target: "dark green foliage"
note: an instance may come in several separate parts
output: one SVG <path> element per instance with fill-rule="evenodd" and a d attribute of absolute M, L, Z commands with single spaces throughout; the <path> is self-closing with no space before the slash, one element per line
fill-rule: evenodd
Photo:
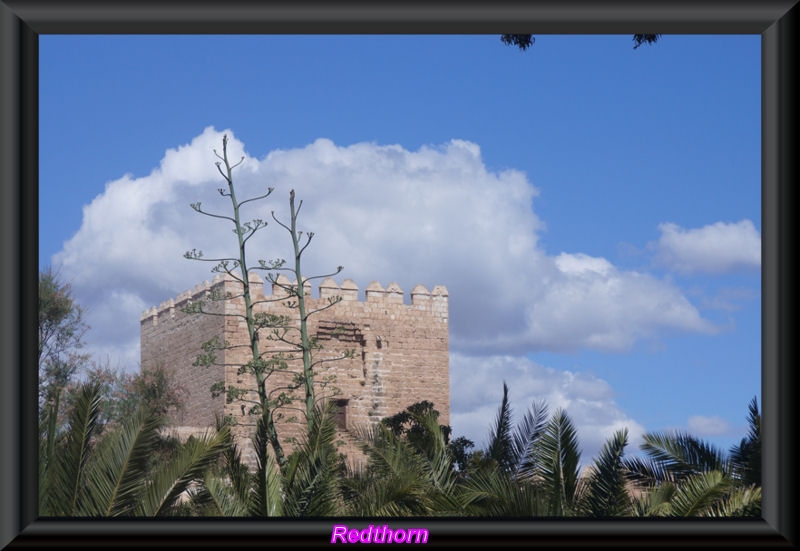
<path fill-rule="evenodd" d="M 49 367 L 53 369 L 57 366 L 63 367 L 74 359 L 75 351 L 83 346 L 82 337 L 88 328 L 83 321 L 83 311 L 72 296 L 70 285 L 59 280 L 58 274 L 50 267 L 39 273 L 38 312 L 38 329 L 39 333 L 38 350 L 38 362 L 40 369 Z M 53 373 L 53 377 L 62 376 L 57 380 L 65 385 L 68 379 L 63 372 Z"/>
<path fill-rule="evenodd" d="M 225 423 L 218 422 L 217 435 L 166 446 L 159 434 L 164 418 L 158 411 L 146 407 L 113 428 L 101 432 L 102 385 L 96 382 L 79 387 L 66 427 L 49 454 L 43 439 L 40 504 L 44 516 L 255 516 L 322 517 L 346 515 L 392 517 L 470 516 L 515 518 L 520 517 L 579 516 L 606 518 L 622 516 L 760 516 L 761 491 L 759 486 L 747 485 L 731 474 L 733 465 L 708 444 L 681 433 L 645 436 L 647 460 L 629 461 L 624 458 L 628 432 L 620 430 L 605 444 L 582 480 L 578 476 L 577 432 L 564 410 L 548 416 L 545 404 L 535 404 L 517 426 L 512 426 L 507 387 L 488 448 L 469 455 L 458 472 L 434 405 L 423 401 L 367 430 L 355 431 L 367 459 L 363 465 L 348 468 L 336 447 L 335 421 L 331 406 L 315 410 L 305 438 L 287 458 L 287 468 L 282 473 L 270 453 L 264 424 L 259 422 L 254 440 L 258 468 L 249 473 Z M 634 499 L 629 492 L 629 476 L 639 474 L 639 495 Z M 757 433 L 757 416 L 752 406 L 750 441 Z M 649 473 L 635 473 L 636 466 L 648 466 Z M 181 496 L 190 496 L 190 501 L 181 504 Z"/>
<path fill-rule="evenodd" d="M 486 458 L 492 461 L 504 472 L 508 473 L 516 466 L 516 460 L 512 440 L 512 414 L 510 404 L 508 398 L 508 387 L 504 382 L 503 387 L 503 396 L 494 427 L 491 432 L 489 445 L 486 451 Z"/>
<path fill-rule="evenodd" d="M 535 38 L 530 34 L 501 34 L 501 40 L 504 44 L 518 47 L 522 51 L 524 51 L 531 47 L 535 41 Z"/>
<path fill-rule="evenodd" d="M 500 518 L 525 518 L 550 516 L 545 490 L 539 484 L 523 483 L 497 470 L 487 469 L 481 469 L 472 473 L 464 480 L 459 488 L 459 498 L 462 504 L 462 514 L 469 516 Z"/>
<path fill-rule="evenodd" d="M 627 492 L 625 472 L 622 460 L 627 442 L 627 428 L 616 432 L 612 439 L 604 444 L 599 456 L 595 460 L 588 479 L 582 508 L 585 516 L 592 517 L 603 517 L 624 516 L 630 514 L 631 500 Z"/>
<path fill-rule="evenodd" d="M 428 417 L 432 417 L 434 421 L 438 420 L 439 412 L 434 408 L 434 404 L 428 401 L 421 401 L 409 406 L 403 411 L 382 420 L 381 424 L 385 427 L 396 437 L 406 439 L 410 445 L 419 451 L 430 456 L 439 438 L 443 438 L 446 445 L 448 443 L 451 430 L 449 426 L 439 424 L 436 431 L 432 432 L 425 421 Z"/>
<path fill-rule="evenodd" d="M 548 423 L 542 436 L 537 442 L 534 451 L 534 456 L 536 460 L 535 476 L 541 479 L 548 497 L 550 514 L 557 516 L 568 516 L 574 513 L 574 508 L 576 504 L 576 492 L 578 483 L 580 452 L 578 448 L 577 433 L 571 420 L 565 411 L 559 409 L 553 415 Z"/>
<path fill-rule="evenodd" d="M 286 469 L 281 472 L 269 451 L 266 426 L 259 418 L 253 440 L 257 463 L 254 473 L 250 473 L 241 461 L 240 452 L 232 440 L 228 441 L 222 465 L 216 468 L 211 476 L 206 477 L 201 486 L 192 496 L 192 509 L 197 515 L 226 516 L 271 517 L 277 516 L 304 517 L 334 516 L 341 514 L 343 505 L 341 494 L 342 480 L 345 470 L 342 457 L 338 454 L 334 440 L 336 431 L 332 404 L 316 410 L 312 423 L 308 424 L 306 437 L 288 457 Z"/>
<path fill-rule="evenodd" d="M 749 405 L 749 416 L 750 432 L 740 445 L 733 448 L 729 457 L 713 446 L 685 433 L 646 434 L 642 447 L 648 458 L 624 461 L 629 479 L 646 492 L 634 504 L 634 514 L 646 516 L 761 516 L 760 464 L 760 417 L 755 399 Z"/>
<path fill-rule="evenodd" d="M 137 410 L 144 409 L 165 417 L 169 420 L 171 415 L 183 410 L 186 389 L 175 381 L 161 364 L 132 374 L 119 371 L 106 366 L 95 365 L 87 371 L 87 379 L 100 385 L 103 398 L 101 402 L 102 419 L 103 423 L 118 424 L 135 415 Z M 66 398 L 67 405 L 72 403 L 75 389 L 69 387 Z"/>
<path fill-rule="evenodd" d="M 268 438 L 266 424 L 260 416 L 256 428 L 256 432 L 253 438 L 254 447 L 257 458 L 257 464 L 253 484 L 253 490 L 247 506 L 248 515 L 265 517 L 272 516 L 278 516 L 283 514 L 283 500 L 281 494 L 281 481 L 277 473 L 273 459 L 269 453 Z"/>
<path fill-rule="evenodd" d="M 709 444 L 689 434 L 680 432 L 670 433 L 649 433 L 644 435 L 644 442 L 641 446 L 642 450 L 649 456 L 650 464 L 640 471 L 636 467 L 643 465 L 646 461 L 631 462 L 629 465 L 635 473 L 633 477 L 640 480 L 646 480 L 650 477 L 649 483 L 659 483 L 664 481 L 675 482 L 681 482 L 694 474 L 703 473 L 715 470 L 721 471 L 726 469 L 726 459 L 721 451 Z"/>
<path fill-rule="evenodd" d="M 53 447 L 52 455 L 46 457 L 45 463 L 48 468 L 42 473 L 43 478 L 40 482 L 40 511 L 45 516 L 76 516 L 84 514 L 84 505 L 89 497 L 84 478 L 91 452 L 92 440 L 97 432 L 101 398 L 99 384 L 85 385 L 78 394 L 78 399 L 69 418 L 67 432 L 59 437 L 58 445 Z"/>
<path fill-rule="evenodd" d="M 504 44 L 518 47 L 522 51 L 529 49 L 535 43 L 535 37 L 530 34 L 501 34 L 501 40 Z M 653 44 L 657 42 L 661 36 L 660 34 L 633 34 L 634 48 L 635 50 L 644 44 Z"/>
<path fill-rule="evenodd" d="M 64 393 L 78 369 L 88 361 L 89 355 L 78 353 L 84 344 L 82 339 L 88 327 L 83 321 L 83 310 L 72 296 L 69 283 L 62 282 L 55 271 L 49 267 L 39 273 L 38 294 L 38 376 L 39 380 L 38 393 L 38 400 L 41 434 L 50 427 L 48 434 L 54 435 L 63 422 L 65 411 Z"/>
<path fill-rule="evenodd" d="M 69 516 L 86 517 L 109 516 L 161 516 L 173 514 L 179 510 L 177 499 L 201 478 L 223 450 L 229 437 L 225 429 L 211 437 L 191 438 L 184 444 L 162 447 L 159 431 L 163 425 L 164 417 L 144 407 L 114 427 L 101 432 L 103 425 L 101 418 L 102 384 L 95 382 L 81 385 L 63 433 L 57 436 L 51 451 L 43 449 L 39 485 L 39 507 L 41 516 Z"/>
<path fill-rule="evenodd" d="M 172 516 L 181 510 L 176 508 L 179 497 L 191 488 L 193 484 L 202 481 L 207 471 L 216 461 L 225 448 L 228 440 L 227 428 L 213 435 L 200 438 L 192 436 L 181 446 L 179 454 L 170 462 L 159 467 L 142 480 L 141 485 L 145 490 L 137 513 L 142 516 Z"/>
<path fill-rule="evenodd" d="M 163 418 L 154 413 L 143 409 L 131 416 L 124 424 L 121 429 L 112 431 L 98 443 L 92 454 L 95 459 L 96 472 L 89 477 L 90 493 L 102 516 L 128 516 L 136 514 L 143 485 L 142 474 L 153 471 L 156 465 L 153 461 L 153 456 L 159 448 L 159 432 Z"/>
<path fill-rule="evenodd" d="M 472 454 L 469 450 L 475 447 L 474 442 L 462 436 L 455 439 L 448 444 L 448 449 L 455 465 L 460 473 L 464 473 L 468 467 Z"/>
<path fill-rule="evenodd" d="M 340 513 L 341 508 L 340 491 L 340 481 L 344 471 L 344 465 L 335 445 L 336 429 L 333 404 L 329 402 L 324 408 L 315 408 L 305 441 L 290 455 L 285 475 L 284 490 L 284 511 L 287 516 L 300 517 L 334 516 Z"/>
<path fill-rule="evenodd" d="M 513 427 L 511 409 L 507 387 L 504 383 L 504 392 L 497 418 L 486 449 L 472 455 L 462 476 L 466 514 L 500 514 L 514 516 L 570 516 L 576 514 L 578 507 L 578 467 L 580 456 L 575 428 L 566 413 L 560 410 L 549 418 L 545 403 L 534 403 L 517 426 Z"/>
<path fill-rule="evenodd" d="M 747 485 L 761 485 L 761 418 L 756 397 L 754 397 L 748 405 L 748 417 L 749 431 L 747 437 L 742 439 L 739 445 L 733 447 L 730 451 L 731 466 L 734 478 Z"/>
<path fill-rule="evenodd" d="M 418 414 L 413 418 L 427 437 L 412 442 L 405 434 L 397 434 L 386 425 L 381 423 L 370 429 L 364 429 L 356 432 L 368 462 L 366 466 L 356 467 L 343 482 L 343 493 L 349 514 L 376 516 L 451 516 L 460 514 L 462 507 L 458 498 L 457 478 L 445 439 L 444 433 L 439 425 L 437 412 L 423 403 L 422 407 L 414 408 Z M 420 442 L 424 443 L 424 450 L 417 447 Z"/>
<path fill-rule="evenodd" d="M 652 44 L 656 43 L 661 36 L 661 34 L 633 34 L 633 40 L 635 44 L 634 49 L 639 48 L 643 44 Z"/>

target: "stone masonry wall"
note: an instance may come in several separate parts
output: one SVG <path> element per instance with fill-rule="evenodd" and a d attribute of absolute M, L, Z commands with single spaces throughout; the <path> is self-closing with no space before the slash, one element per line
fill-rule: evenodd
<path fill-rule="evenodd" d="M 175 300 L 171 299 L 143 313 L 140 325 L 140 352 L 142 370 L 161 365 L 186 392 L 185 397 L 186 407 L 183 411 L 174 414 L 177 431 L 198 432 L 214 425 L 214 413 L 221 413 L 224 405 L 224 397 L 213 399 L 209 389 L 213 383 L 223 378 L 222 367 L 195 367 L 191 365 L 202 350 L 201 345 L 215 336 L 222 336 L 221 318 L 216 316 L 188 315 L 180 311 L 191 301 L 201 300 L 212 289 L 208 281 L 196 286 L 194 290 L 182 293 Z M 221 304 L 215 304 L 208 309 L 219 311 Z M 184 430 L 178 427 L 191 427 Z M 220 284 L 221 279 L 214 282 Z"/>
<path fill-rule="evenodd" d="M 394 282 L 385 288 L 375 281 L 366 288 L 364 300 L 359 300 L 359 288 L 349 279 L 340 286 L 330 277 L 321 283 L 316 296 L 312 296 L 310 285 L 305 287 L 307 311 L 326 307 L 329 297 L 342 297 L 340 302 L 309 317 L 309 333 L 316 336 L 323 349 L 315 352 L 314 361 L 340 357 L 347 349 L 353 354 L 350 358 L 324 362 L 315 369 L 319 395 L 331 393 L 331 387 L 322 390 L 318 384 L 327 376 L 334 376 L 332 384 L 338 391 L 334 398 L 339 405 L 341 452 L 357 456 L 352 432 L 358 427 L 367 427 L 422 400 L 431 401 L 440 413 L 439 424 L 449 424 L 448 292 L 442 285 L 430 291 L 418 284 L 411 292 L 410 303 L 405 304 L 403 290 Z M 238 367 L 250 358 L 249 346 L 218 352 L 218 358 L 226 367 L 195 367 L 191 365 L 201 348 L 201 344 L 216 335 L 235 345 L 249 344 L 245 322 L 242 318 L 183 313 L 179 310 L 189 302 L 203 299 L 212 289 L 235 296 L 241 294 L 242 284 L 229 276 L 218 277 L 210 284 L 206 283 L 142 314 L 141 350 L 143 370 L 160 360 L 189 391 L 185 414 L 178 419 L 177 433 L 183 435 L 203 431 L 213 425 L 214 413 L 223 413 L 237 420 L 235 435 L 246 462 L 254 466 L 254 456 L 250 441 L 256 417 L 248 414 L 249 405 L 239 402 L 225 404 L 222 397 L 212 401 L 209 390 L 211 384 L 224 378 L 227 384 L 255 388 L 254 376 L 237 374 Z M 299 329 L 297 310 L 287 306 L 286 295 L 279 285 L 265 286 L 260 277 L 250 272 L 251 293 L 256 311 L 291 316 Z M 288 437 L 301 438 L 304 432 L 303 401 L 298 400 L 278 424 L 279 434 L 284 440 Z M 288 372 L 274 373 L 267 381 L 266 386 L 269 391 L 286 384 L 294 372 L 302 372 L 302 362 L 298 359 L 290 362 Z M 269 330 L 261 330 L 258 346 L 266 358 L 280 348 L 280 343 L 269 339 Z M 212 303 L 219 313 L 244 313 L 243 300 Z M 291 285 L 286 276 L 279 276 L 278 284 Z"/>

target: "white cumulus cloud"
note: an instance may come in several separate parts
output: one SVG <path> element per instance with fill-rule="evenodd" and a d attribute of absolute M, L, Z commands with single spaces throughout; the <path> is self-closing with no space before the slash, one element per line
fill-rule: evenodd
<path fill-rule="evenodd" d="M 717 436 L 724 435 L 729 432 L 731 428 L 728 422 L 717 416 L 710 416 L 694 415 L 689 418 L 687 422 L 687 426 L 690 433 L 698 437 Z"/>
<path fill-rule="evenodd" d="M 342 147 L 322 138 L 302 148 L 272 151 L 261 159 L 248 155 L 243 144 L 228 129 L 230 160 L 245 159 L 234 175 L 239 199 L 260 195 L 272 186 L 275 192 L 264 201 L 243 206 L 242 217 L 270 220 L 272 211 L 285 222 L 289 189 L 294 189 L 303 206 L 299 227 L 316 234 L 305 258 L 306 274 L 327 274 L 343 264 L 343 276 L 355 280 L 362 289 L 372 281 L 397 282 L 407 293 L 417 284 L 446 285 L 451 295 L 451 347 L 485 353 L 589 348 L 614 351 L 627 350 L 635 341 L 670 331 L 709 332 L 714 330 L 676 286 L 645 273 L 619 270 L 607 260 L 576 252 L 550 256 L 537 244 L 544 225 L 535 212 L 536 189 L 519 170 L 491 171 L 486 168 L 478 145 L 460 139 L 410 152 L 401 146 L 362 143 Z M 183 252 L 197 247 L 209 257 L 230 256 L 236 243 L 228 221 L 196 214 L 188 205 L 198 201 L 207 212 L 227 214 L 231 204 L 216 191 L 225 184 L 214 165 L 224 134 L 210 127 L 187 144 L 171 149 L 149 175 L 137 178 L 128 175 L 107 184 L 105 191 L 84 208 L 83 225 L 54 259 L 89 310 L 89 322 L 102 329 L 103 345 L 125 345 L 136 338 L 142 306 L 155 305 L 210 277 L 210 264 L 183 259 Z M 288 235 L 273 222 L 249 242 L 249 261 L 289 257 Z M 113 331 L 108 326 L 108 317 L 116 319 Z"/>
<path fill-rule="evenodd" d="M 533 347 L 555 350 L 572 350 L 582 348 L 611 351 L 628 350 L 639 339 L 674 331 L 688 331 L 713 334 L 718 328 L 705 320 L 679 289 L 670 283 L 645 273 L 618 270 L 605 259 L 591 257 L 587 255 L 562 253 L 554 259 L 556 269 L 552 277 L 547 280 L 540 295 L 527 305 L 525 311 L 529 342 Z"/>
<path fill-rule="evenodd" d="M 658 264 L 670 270 L 683 274 L 702 273 L 724 273 L 745 268 L 758 268 L 761 264 L 761 236 L 752 221 L 746 219 L 735 223 L 720 222 L 693 229 L 685 229 L 673 223 L 663 223 L 659 225 L 661 235 L 658 241 L 652 245 L 656 250 L 655 259 Z"/>

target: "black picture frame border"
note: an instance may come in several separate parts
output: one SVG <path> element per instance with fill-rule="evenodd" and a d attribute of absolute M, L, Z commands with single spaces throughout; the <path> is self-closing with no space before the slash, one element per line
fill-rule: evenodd
<path fill-rule="evenodd" d="M 233 0 L 224 3 L 139 0 L 103 1 L 0 0 L 0 251 L 5 264 L 0 271 L 0 439 L 0 547 L 80 547 L 138 546 L 249 547 L 329 545 L 332 524 L 343 523 L 359 527 L 378 522 L 401 527 L 424 527 L 430 529 L 430 544 L 476 547 L 508 545 L 529 546 L 660 546 L 791 547 L 795 544 L 794 507 L 797 490 L 793 456 L 795 439 L 794 375 L 796 327 L 793 213 L 797 142 L 797 1 L 683 2 L 578 1 L 516 2 L 507 0 L 451 5 L 441 1 L 335 2 L 282 1 L 261 3 Z M 35 331 L 37 314 L 38 232 L 38 35 L 43 34 L 289 34 L 470 33 L 497 34 L 514 32 L 540 34 L 631 34 L 643 31 L 670 34 L 761 34 L 762 46 L 762 318 L 763 520 L 650 520 L 646 519 L 506 521 L 499 520 L 355 519 L 254 521 L 222 519 L 143 520 L 117 521 L 37 518 L 37 484 Z"/>

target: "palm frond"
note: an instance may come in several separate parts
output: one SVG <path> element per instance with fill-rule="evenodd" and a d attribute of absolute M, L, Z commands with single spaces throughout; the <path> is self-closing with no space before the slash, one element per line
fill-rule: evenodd
<path fill-rule="evenodd" d="M 671 507 L 670 516 L 686 517 L 701 516 L 706 516 L 731 489 L 731 480 L 720 471 L 710 471 L 695 474 L 684 480 L 677 488 L 675 494 L 670 501 Z"/>
<path fill-rule="evenodd" d="M 47 481 L 47 472 L 55 453 L 56 442 L 59 441 L 58 428 L 58 414 L 61 398 L 63 391 L 59 388 L 52 392 L 53 397 L 51 402 L 45 405 L 41 413 L 39 422 L 40 442 L 39 467 L 40 467 L 40 482 Z M 40 490 L 46 488 L 46 484 L 40 484 Z"/>
<path fill-rule="evenodd" d="M 537 476 L 541 477 L 542 483 L 548 495 L 552 515 L 559 516 L 567 516 L 572 513 L 578 482 L 578 468 L 580 457 L 576 431 L 573 423 L 564 410 L 559 409 L 553 415 L 547 425 L 544 433 L 540 439 L 536 448 L 535 455 L 537 466 Z"/>
<path fill-rule="evenodd" d="M 762 492 L 760 487 L 756 486 L 735 488 L 728 494 L 715 506 L 705 512 L 703 516 L 726 517 L 761 517 Z"/>
<path fill-rule="evenodd" d="M 321 407 L 316 407 L 310 420 L 306 437 L 298 449 L 291 453 L 285 475 L 285 507 L 287 515 L 295 517 L 322 516 L 329 516 L 337 514 L 337 504 L 340 498 L 339 480 L 342 470 L 335 444 L 336 428 L 333 403 L 330 402 Z"/>
<path fill-rule="evenodd" d="M 227 427 L 221 431 L 211 436 L 191 437 L 185 442 L 173 460 L 156 471 L 154 478 L 143 493 L 143 497 L 137 514 L 145 516 L 165 516 L 170 514 L 179 497 L 190 489 L 193 483 L 200 479 L 204 474 L 215 462 L 228 444 Z"/>
<path fill-rule="evenodd" d="M 57 444 L 63 440 L 63 435 L 57 434 L 57 415 L 61 393 L 57 392 L 54 402 L 45 406 L 40 417 L 39 466 L 39 503 L 41 513 L 45 515 L 49 507 L 45 501 L 51 498 L 52 487 L 55 482 L 55 476 L 51 471 L 55 461 Z"/>
<path fill-rule="evenodd" d="M 427 497 L 426 493 L 427 485 L 423 479 L 414 476 L 412 471 L 395 473 L 392 477 L 380 478 L 372 474 L 356 478 L 350 478 L 346 481 L 350 494 L 354 496 L 347 503 L 348 514 L 356 516 L 391 517 L 428 516 L 428 511 L 425 505 Z"/>
<path fill-rule="evenodd" d="M 603 517 L 622 516 L 628 514 L 630 510 L 630 500 L 626 487 L 626 481 L 622 462 L 624 450 L 627 445 L 627 429 L 621 429 L 615 433 L 613 437 L 604 443 L 599 455 L 595 460 L 586 485 L 586 494 L 584 498 L 584 506 L 586 515 L 590 517 Z"/>
<path fill-rule="evenodd" d="M 431 411 L 424 414 L 415 416 L 418 423 L 430 436 L 429 447 L 424 455 L 427 460 L 426 469 L 429 473 L 431 482 L 440 492 L 449 492 L 455 483 L 455 472 L 452 459 L 443 433 L 440 429 L 437 416 Z"/>
<path fill-rule="evenodd" d="M 202 486 L 193 493 L 192 498 L 196 508 L 200 509 L 203 516 L 242 517 L 248 516 L 248 504 L 241 497 L 229 481 L 219 476 L 208 476 L 204 478 Z"/>
<path fill-rule="evenodd" d="M 238 497 L 240 501 L 245 503 L 249 501 L 252 489 L 252 484 L 253 478 L 247 466 L 243 462 L 241 456 L 241 452 L 237 446 L 231 441 L 224 451 L 224 459 L 225 471 L 229 480 L 233 490 Z"/>
<path fill-rule="evenodd" d="M 373 469 L 373 481 L 375 485 L 385 484 L 385 490 L 375 492 L 377 496 L 382 496 L 384 501 L 375 503 L 377 515 L 379 510 L 396 510 L 399 516 L 423 515 L 427 512 L 425 505 L 430 487 L 429 481 L 427 480 L 423 458 L 405 441 L 386 433 L 384 438 L 378 441 L 376 446 L 370 450 L 369 457 Z"/>
<path fill-rule="evenodd" d="M 694 474 L 712 471 L 727 471 L 726 459 L 723 453 L 715 447 L 686 433 L 678 432 L 670 433 L 649 433 L 644 435 L 644 441 L 640 448 L 658 464 L 670 480 L 680 481 Z"/>
<path fill-rule="evenodd" d="M 224 477 L 228 479 L 239 499 L 243 502 L 248 502 L 252 487 L 252 476 L 247 466 L 242 462 L 241 450 L 235 442 L 231 432 L 227 431 L 228 439 L 228 443 L 223 454 L 224 461 L 223 466 Z M 227 424 L 224 417 L 220 414 L 216 412 L 215 417 L 215 428 L 217 432 L 222 431 Z"/>
<path fill-rule="evenodd" d="M 94 450 L 91 467 L 87 472 L 87 483 L 91 497 L 91 510 L 86 512 L 93 515 L 109 516 L 133 515 L 147 479 L 149 461 L 158 439 L 158 431 L 161 425 L 161 418 L 145 411 L 140 411 L 103 439 Z"/>
<path fill-rule="evenodd" d="M 267 435 L 267 426 L 263 418 L 259 416 L 253 441 L 257 459 L 257 465 L 253 480 L 253 493 L 249 501 L 248 511 L 251 516 L 263 517 L 282 516 L 284 510 L 283 506 L 282 483 L 281 475 L 275 462 L 269 452 L 270 447 Z"/>
<path fill-rule="evenodd" d="M 516 479 L 496 470 L 482 470 L 472 475 L 462 483 L 459 495 L 464 513 L 471 516 L 511 518 L 528 518 L 542 516 L 548 516 L 550 512 L 550 504 L 544 493 L 538 485 L 523 483 Z"/>
<path fill-rule="evenodd" d="M 99 418 L 101 410 L 101 388 L 98 383 L 84 384 L 78 389 L 77 398 L 69 417 L 68 427 L 63 444 L 63 448 L 59 449 L 52 461 L 52 468 L 48 467 L 46 485 L 48 489 L 40 506 L 42 516 L 77 516 L 81 514 L 81 505 L 85 500 L 86 493 L 85 476 L 86 467 L 89 460 L 93 437 L 99 429 Z"/>
<path fill-rule="evenodd" d="M 521 480 L 532 480 L 536 470 L 536 456 L 534 451 L 545 430 L 548 420 L 548 408 L 545 402 L 541 401 L 533 403 L 518 425 L 514 433 L 513 444 L 515 463 L 515 470 L 514 475 Z"/>
<path fill-rule="evenodd" d="M 489 442 L 486 452 L 487 457 L 497 462 L 501 469 L 507 472 L 511 471 L 515 465 L 514 448 L 512 433 L 512 413 L 510 403 L 508 397 L 508 388 L 505 382 L 503 384 L 503 396 L 494 426 L 491 430 Z"/>
<path fill-rule="evenodd" d="M 628 480 L 640 488 L 646 488 L 658 485 L 662 482 L 671 480 L 672 477 L 668 470 L 664 468 L 663 464 L 648 457 L 633 456 L 623 458 L 623 464 L 626 474 Z"/>
<path fill-rule="evenodd" d="M 428 516 L 440 511 L 438 507 L 452 507 L 452 502 L 443 498 L 441 489 L 437 488 L 437 484 L 449 485 L 441 464 L 435 469 L 428 457 L 409 443 L 407 439 L 397 436 L 384 426 L 378 425 L 374 427 L 358 429 L 354 431 L 361 443 L 361 447 L 368 459 L 368 467 L 351 474 L 345 482 L 346 491 L 350 498 L 348 506 L 353 515 L 382 516 Z M 438 474 L 433 472 L 438 469 Z"/>
<path fill-rule="evenodd" d="M 748 419 L 749 431 L 747 437 L 741 440 L 740 444 L 732 447 L 729 454 L 731 463 L 732 475 L 736 482 L 745 485 L 761 485 L 761 418 L 755 396 L 748 405 Z"/>
<path fill-rule="evenodd" d="M 666 517 L 671 515 L 672 508 L 671 501 L 677 490 L 675 484 L 669 482 L 665 482 L 657 486 L 650 487 L 647 491 L 640 494 L 632 500 L 631 515 L 639 517 Z"/>

